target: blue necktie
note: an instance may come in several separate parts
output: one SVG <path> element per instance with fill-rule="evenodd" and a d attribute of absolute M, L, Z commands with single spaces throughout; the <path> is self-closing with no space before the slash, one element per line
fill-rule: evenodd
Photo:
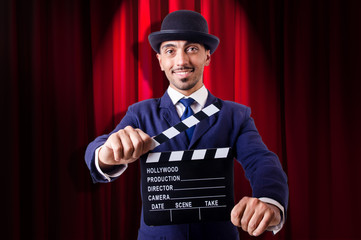
<path fill-rule="evenodd" d="M 183 120 L 187 118 L 192 115 L 193 115 L 193 110 L 191 109 L 191 105 L 195 100 L 191 98 L 184 98 L 178 101 L 183 104 L 185 107 L 185 112 L 184 110 L 182 117 L 181 115 L 181 120 Z M 191 140 L 195 127 L 195 126 L 192 127 L 186 130 L 186 134 L 188 138 L 189 142 Z"/>

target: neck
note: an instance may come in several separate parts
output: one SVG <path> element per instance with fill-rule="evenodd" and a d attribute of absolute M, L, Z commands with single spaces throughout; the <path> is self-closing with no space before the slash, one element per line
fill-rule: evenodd
<path fill-rule="evenodd" d="M 189 96 L 198 90 L 202 87 L 203 87 L 203 82 L 202 84 L 194 86 L 194 87 L 188 90 L 182 90 L 177 88 L 172 85 L 170 85 L 170 87 L 177 91 L 185 96 Z"/>

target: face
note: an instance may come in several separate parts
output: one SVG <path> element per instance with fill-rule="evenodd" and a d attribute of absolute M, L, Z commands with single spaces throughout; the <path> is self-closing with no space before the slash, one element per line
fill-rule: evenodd
<path fill-rule="evenodd" d="M 161 68 L 164 72 L 170 83 L 170 86 L 185 95 L 189 95 L 191 94 L 203 86 L 203 75 L 204 67 L 209 65 L 210 61 L 210 50 L 206 50 L 203 45 L 196 43 L 191 43 L 186 41 L 177 40 L 173 41 L 167 41 L 162 43 L 160 47 L 160 54 L 156 54 Z"/>

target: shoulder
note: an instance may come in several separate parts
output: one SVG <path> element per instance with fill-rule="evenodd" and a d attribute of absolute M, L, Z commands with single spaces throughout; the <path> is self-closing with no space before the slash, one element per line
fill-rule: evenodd
<path fill-rule="evenodd" d="M 149 99 L 138 102 L 133 104 L 129 106 L 129 111 L 136 113 L 152 111 L 154 108 L 158 108 L 160 102 L 160 98 L 151 98 L 153 99 Z"/>
<path fill-rule="evenodd" d="M 220 100 L 222 104 L 222 110 L 224 113 L 228 113 L 237 115 L 241 114 L 242 115 L 250 115 L 251 111 L 251 110 L 249 107 L 242 104 L 231 101 L 225 100 Z"/>
<path fill-rule="evenodd" d="M 243 110 L 245 111 L 250 108 L 242 104 L 231 101 L 225 100 L 221 100 L 220 98 L 220 100 L 225 107 L 237 110 Z"/>

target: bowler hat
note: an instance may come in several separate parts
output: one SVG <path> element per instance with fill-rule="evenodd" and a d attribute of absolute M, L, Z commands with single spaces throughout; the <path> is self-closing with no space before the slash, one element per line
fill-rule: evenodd
<path fill-rule="evenodd" d="M 179 10 L 171 13 L 166 16 L 163 21 L 161 27 L 160 31 L 151 33 L 148 37 L 150 44 L 154 51 L 158 53 L 160 52 L 160 47 L 161 43 L 165 41 L 176 40 L 185 40 L 198 43 L 204 44 L 207 49 L 209 49 L 211 54 L 215 51 L 219 43 L 219 38 L 213 35 L 209 34 L 207 21 L 205 19 L 201 14 L 193 11 L 187 10 Z"/>

